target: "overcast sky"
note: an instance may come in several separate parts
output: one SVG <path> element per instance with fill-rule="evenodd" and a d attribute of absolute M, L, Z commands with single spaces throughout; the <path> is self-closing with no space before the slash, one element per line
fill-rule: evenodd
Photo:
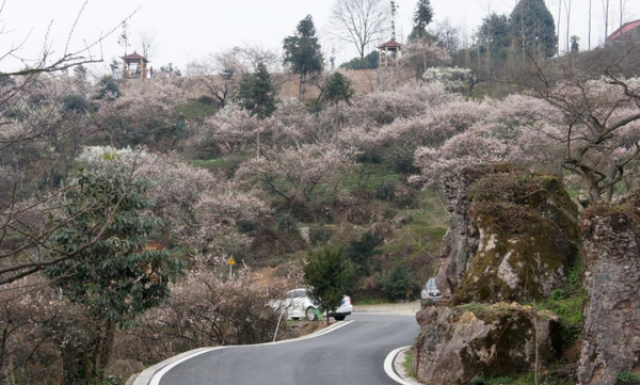
<path fill-rule="evenodd" d="M 142 32 L 156 36 L 151 59 L 152 65 L 158 67 L 171 62 L 183 69 L 187 63 L 210 53 L 245 45 L 259 45 L 278 50 L 285 36 L 292 34 L 298 22 L 308 14 L 313 15 L 327 58 L 332 49 L 336 49 L 338 62 L 346 61 L 355 55 L 355 50 L 347 43 L 341 43 L 333 38 L 328 27 L 331 7 L 334 0 L 152 0 L 90 0 L 75 29 L 70 43 L 71 49 L 79 49 L 87 42 L 92 42 L 115 27 L 132 12 L 139 9 L 129 22 L 133 42 L 129 52 L 142 49 L 138 38 Z M 64 51 L 68 34 L 85 0 L 7 0 L 0 17 L 5 31 L 0 37 L 0 46 L 4 51 L 25 41 L 24 47 L 18 54 L 25 59 L 35 58 L 42 47 L 49 27 L 48 41 L 58 55 Z M 451 23 L 471 36 L 487 12 L 510 13 L 517 0 L 432 0 L 436 24 L 448 18 Z M 580 36 L 582 49 L 587 47 L 588 0 L 572 0 L 571 34 Z M 406 37 L 411 31 L 412 14 L 417 0 L 397 0 L 399 11 L 397 18 L 399 37 Z M 95 56 L 104 58 L 107 63 L 123 54 L 123 48 L 117 45 L 118 32 L 105 39 L 101 47 L 93 50 Z M 604 39 L 604 24 L 602 0 L 593 0 L 593 30 L 592 45 L 601 44 Z M 640 18 L 640 0 L 626 0 L 625 22 Z M 616 29 L 620 22 L 620 0 L 611 0 L 610 32 Z M 5 60 L 0 63 L 0 70 L 8 71 L 18 65 L 15 60 Z M 559 0 L 545 0 L 557 20 Z M 566 26 L 565 12 L 563 8 L 562 29 Z M 563 39 L 560 48 L 565 48 Z M 106 71 L 106 63 L 102 68 Z"/>

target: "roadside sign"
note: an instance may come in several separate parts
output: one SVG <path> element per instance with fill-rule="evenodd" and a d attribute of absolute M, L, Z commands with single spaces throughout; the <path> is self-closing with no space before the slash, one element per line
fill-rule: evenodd
<path fill-rule="evenodd" d="M 228 259 L 227 264 L 231 266 L 232 266 L 236 264 L 236 262 L 233 256 L 232 256 Z"/>

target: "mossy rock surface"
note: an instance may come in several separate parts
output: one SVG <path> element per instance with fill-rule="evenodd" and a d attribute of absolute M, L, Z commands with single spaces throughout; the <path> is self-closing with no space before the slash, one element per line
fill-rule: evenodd
<path fill-rule="evenodd" d="M 473 217 L 480 231 L 480 245 L 468 268 L 461 285 L 453 297 L 453 304 L 460 304 L 474 302 L 487 302 L 516 301 L 525 302 L 547 298 L 553 290 L 565 286 L 567 272 L 577 255 L 575 239 L 570 241 L 557 223 L 542 216 L 528 207 L 499 203 L 482 202 L 473 207 Z"/>
<path fill-rule="evenodd" d="M 465 384 L 475 378 L 510 377 L 529 372 L 535 364 L 536 348 L 536 338 L 538 342 L 538 356 L 541 369 L 555 361 L 560 353 L 560 331 L 558 318 L 550 312 L 536 312 L 530 307 L 501 303 L 492 305 L 475 304 L 448 308 L 429 307 L 422 310 L 417 317 L 422 329 L 416 344 L 416 356 L 414 360 L 414 370 L 421 381 L 434 385 L 445 384 Z"/>

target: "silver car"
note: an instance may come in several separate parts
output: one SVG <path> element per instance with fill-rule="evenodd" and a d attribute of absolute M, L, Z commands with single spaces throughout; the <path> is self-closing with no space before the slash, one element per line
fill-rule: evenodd
<path fill-rule="evenodd" d="M 436 280 L 434 276 L 428 280 L 421 292 L 421 301 L 422 305 L 425 305 L 435 303 L 442 299 L 442 295 L 438 288 L 437 289 Z"/>

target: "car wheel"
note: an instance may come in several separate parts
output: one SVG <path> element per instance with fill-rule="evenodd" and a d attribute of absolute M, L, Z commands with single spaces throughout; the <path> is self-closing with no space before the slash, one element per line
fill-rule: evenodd
<path fill-rule="evenodd" d="M 338 315 L 334 316 L 334 318 L 336 321 L 344 321 L 346 317 L 345 315 Z"/>
<path fill-rule="evenodd" d="M 315 321 L 317 318 L 316 313 L 316 309 L 313 307 L 308 307 L 306 310 L 305 315 L 308 321 Z"/>

